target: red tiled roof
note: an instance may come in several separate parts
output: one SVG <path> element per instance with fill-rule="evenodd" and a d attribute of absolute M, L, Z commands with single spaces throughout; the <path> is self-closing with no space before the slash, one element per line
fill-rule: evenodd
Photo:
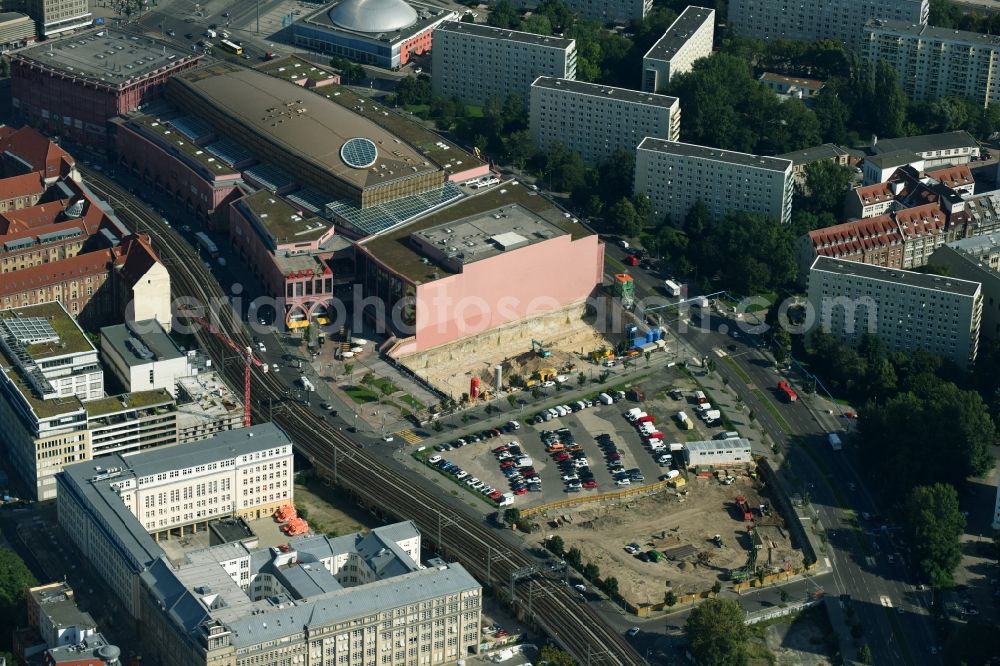
<path fill-rule="evenodd" d="M 946 216 L 937 204 L 927 204 L 902 210 L 896 212 L 895 217 L 902 233 L 907 237 L 913 237 L 928 234 L 942 233 L 946 225 Z"/>
<path fill-rule="evenodd" d="M 28 290 L 37 290 L 72 279 L 77 279 L 106 273 L 113 260 L 114 253 L 109 248 L 78 255 L 56 262 L 49 263 L 5 273 L 0 281 L 0 296 L 12 296 Z"/>
<path fill-rule="evenodd" d="M 45 184 L 36 171 L 28 174 L 17 175 L 6 178 L 0 179 L 0 200 L 8 200 L 16 197 L 34 194 L 41 195 L 45 190 Z"/>
<path fill-rule="evenodd" d="M 115 266 L 118 267 L 130 288 L 147 273 L 152 266 L 159 262 L 158 256 L 151 246 L 149 235 L 129 235 L 116 250 Z"/>
<path fill-rule="evenodd" d="M 808 235 L 818 255 L 835 257 L 847 254 L 853 254 L 899 243 L 902 239 L 898 227 L 890 214 L 860 219 L 812 231 Z"/>
<path fill-rule="evenodd" d="M 932 171 L 927 171 L 926 175 L 935 179 L 947 186 L 953 188 L 965 185 L 974 184 L 974 180 L 971 170 L 967 164 L 953 166 L 943 169 Z"/>
<path fill-rule="evenodd" d="M 8 134 L 0 136 L 0 152 L 9 152 L 29 164 L 33 170 L 42 172 L 43 177 L 47 179 L 68 175 L 75 162 L 72 156 L 31 127 L 25 126 Z"/>
<path fill-rule="evenodd" d="M 890 201 L 893 200 L 894 196 L 887 181 L 886 183 L 878 183 L 867 186 L 859 187 L 854 190 L 855 194 L 864 206 Z"/>

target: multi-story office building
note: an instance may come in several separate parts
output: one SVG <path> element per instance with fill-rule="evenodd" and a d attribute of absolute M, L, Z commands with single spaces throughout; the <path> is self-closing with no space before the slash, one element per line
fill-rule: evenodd
<path fill-rule="evenodd" d="M 35 22 L 27 15 L 15 12 L 1 12 L 0 17 L 0 53 L 29 45 L 36 40 L 36 31 Z"/>
<path fill-rule="evenodd" d="M 89 9 L 89 0 L 26 0 L 24 4 L 28 14 L 37 22 L 38 33 L 46 38 L 90 27 L 93 21 L 92 15 Z"/>
<path fill-rule="evenodd" d="M 844 42 L 853 49 L 860 49 L 864 44 L 863 29 L 868 18 L 880 18 L 908 22 L 912 24 L 927 24 L 930 0 L 827 0 L 814 2 L 795 0 L 730 0 L 728 10 L 728 25 L 739 35 L 767 40 L 782 39 L 811 42 L 822 39 L 831 39 Z"/>
<path fill-rule="evenodd" d="M 977 357 L 983 302 L 981 283 L 961 279 L 887 268 L 821 256 L 815 259 L 808 276 L 808 299 L 817 317 L 815 327 L 820 327 L 838 339 L 855 346 L 865 332 L 879 336 L 889 351 L 922 349 L 946 358 L 963 368 L 969 367 Z"/>
<path fill-rule="evenodd" d="M 251 550 L 241 543 L 229 543 L 189 553 L 178 567 L 161 557 L 141 577 L 144 589 L 142 616 L 149 644 L 167 666 L 192 666 L 214 664 L 276 664 L 285 660 L 305 666 L 325 664 L 407 666 L 414 664 L 433 666 L 458 662 L 479 652 L 482 597 L 480 585 L 459 565 L 436 561 L 425 567 L 420 564 L 420 534 L 412 523 L 399 523 L 374 529 L 368 535 L 352 534 L 338 537 L 312 536 L 291 539 L 285 549 Z"/>
<path fill-rule="evenodd" d="M 567 0 L 565 4 L 579 17 L 588 20 L 598 21 L 604 24 L 611 23 L 626 23 L 630 21 L 641 21 L 652 8 L 652 0 Z M 523 4 L 536 4 L 534 3 L 519 3 Z"/>
<path fill-rule="evenodd" d="M 673 76 L 690 71 L 694 61 L 711 55 L 714 41 L 715 10 L 696 6 L 688 6 L 643 57 L 642 90 L 649 92 L 658 92 L 665 89 Z"/>
<path fill-rule="evenodd" d="M 114 454 L 127 454 L 154 447 L 178 443 L 177 407 L 173 398 L 166 390 L 156 389 L 147 391 L 128 393 L 85 402 L 92 459 Z"/>
<path fill-rule="evenodd" d="M 150 450 L 124 457 L 118 455 L 67 466 L 58 476 L 58 513 L 61 526 L 134 619 L 139 617 L 139 575 L 164 553 L 150 534 L 154 534 L 157 540 L 205 529 L 209 521 L 223 517 L 260 518 L 293 501 L 293 456 L 291 440 L 275 425 L 268 423 L 251 428 L 219 433 L 212 438 L 196 444 L 182 444 Z"/>
<path fill-rule="evenodd" d="M 660 139 L 647 138 L 637 147 L 634 190 L 649 196 L 657 217 L 667 216 L 676 223 L 682 221 L 699 198 L 707 206 L 713 217 L 719 218 L 731 211 L 743 211 L 768 215 L 783 223 L 790 221 L 794 185 L 791 160 L 760 156 Z"/>
<path fill-rule="evenodd" d="M 930 259 L 930 263 L 948 267 L 955 277 L 982 284 L 983 304 L 981 330 L 982 337 L 994 339 L 1000 338 L 1000 233 L 965 238 L 951 242 L 935 250 Z"/>
<path fill-rule="evenodd" d="M 502 101 L 512 94 L 517 94 L 525 105 L 530 98 L 531 83 L 539 76 L 569 79 L 576 79 L 576 40 L 534 34 L 492 27 L 481 24 L 449 21 L 441 24 L 434 31 L 434 47 L 432 51 L 432 88 L 434 95 L 441 97 L 458 97 L 467 103 L 482 104 L 491 97 Z"/>
<path fill-rule="evenodd" d="M 869 62 L 886 61 L 899 73 L 899 79 L 910 100 L 934 99 L 944 97 L 961 97 L 975 100 L 985 107 L 1000 100 L 1000 74 L 996 71 L 1000 65 L 1000 36 L 956 30 L 909 22 L 871 19 L 864 25 L 865 54 Z"/>
<path fill-rule="evenodd" d="M 622 149 L 631 153 L 646 136 L 676 141 L 679 137 L 680 125 L 680 106 L 677 98 L 645 92 L 550 77 L 540 77 L 531 85 L 530 112 L 530 129 L 539 147 L 547 151 L 556 141 L 577 152 L 588 162 L 595 163 L 608 158 L 617 150 Z"/>
<path fill-rule="evenodd" d="M 97 351 L 60 302 L 0 311 L 0 421 L 3 425 L 6 455 L 25 490 L 36 500 L 53 499 L 56 491 L 54 476 L 66 464 L 90 459 L 91 453 L 86 411 L 82 400 L 103 398 L 103 374 Z"/>
<path fill-rule="evenodd" d="M 101 328 L 101 355 L 106 367 L 125 390 L 132 392 L 158 389 L 167 391 L 170 395 L 177 396 L 177 380 L 192 374 L 187 355 L 179 350 L 158 321 L 151 319 Z"/>

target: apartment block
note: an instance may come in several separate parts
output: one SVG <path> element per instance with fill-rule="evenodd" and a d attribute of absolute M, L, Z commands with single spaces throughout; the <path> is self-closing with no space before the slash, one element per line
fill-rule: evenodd
<path fill-rule="evenodd" d="M 715 10 L 696 6 L 688 6 L 668 28 L 664 34 L 649 50 L 643 57 L 642 90 L 648 92 L 658 92 L 665 89 L 673 76 L 690 71 L 695 60 L 711 55 L 714 41 Z"/>
<path fill-rule="evenodd" d="M 953 241 L 935 250 L 930 259 L 930 263 L 947 267 L 955 277 L 980 283 L 982 287 L 983 302 L 981 332 L 983 338 L 1000 339 L 1000 234 L 995 233 L 981 236 L 976 236 Z"/>
<path fill-rule="evenodd" d="M 791 160 L 760 156 L 660 139 L 647 138 L 637 147 L 634 191 L 649 195 L 656 217 L 668 216 L 674 222 L 682 221 L 696 201 L 700 199 L 707 206 L 713 218 L 721 218 L 731 211 L 743 211 L 768 215 L 783 223 L 790 221 L 794 185 Z"/>
<path fill-rule="evenodd" d="M 984 297 L 980 283 L 961 279 L 888 268 L 820 256 L 815 259 L 808 276 L 808 299 L 817 318 L 815 323 L 834 337 L 855 346 L 866 331 L 877 335 L 889 351 L 923 349 L 952 361 L 962 368 L 971 367 L 977 356 Z"/>
<path fill-rule="evenodd" d="M 850 218 L 864 218 L 878 216 L 894 210 L 930 202 L 940 202 L 949 214 L 955 208 L 961 208 L 960 202 L 974 194 L 975 182 L 971 170 L 967 164 L 924 171 L 918 170 L 908 165 L 896 169 L 885 182 L 879 182 L 854 188 L 845 195 L 844 216 Z"/>
<path fill-rule="evenodd" d="M 206 441 L 158 448 L 123 457 L 118 455 L 67 466 L 58 476 L 57 506 L 60 525 L 133 618 L 139 619 L 139 575 L 164 553 L 156 542 L 206 529 L 210 521 L 224 517 L 260 518 L 293 501 L 293 457 L 291 440 L 275 425 L 268 423 L 245 429 L 220 433 Z"/>
<path fill-rule="evenodd" d="M 810 42 L 826 38 L 844 42 L 853 49 L 860 50 L 864 45 L 864 27 L 867 20 L 873 18 L 896 20 L 916 24 L 926 24 L 929 16 L 929 0 L 825 0 L 821 2 L 803 2 L 799 0 L 730 0 L 728 8 L 728 24 L 733 31 L 742 36 L 768 40 L 781 39 Z"/>
<path fill-rule="evenodd" d="M 538 77 L 531 86 L 530 111 L 530 129 L 539 147 L 547 151 L 556 141 L 579 153 L 587 162 L 596 163 L 606 159 L 619 149 L 633 152 L 646 136 L 675 141 L 679 138 L 680 124 L 680 107 L 678 98 L 602 85 L 548 77 Z"/>
<path fill-rule="evenodd" d="M 598 21 L 605 24 L 610 23 L 627 23 L 631 21 L 641 21 L 652 8 L 652 0 L 567 0 L 565 4 L 580 18 L 588 20 Z M 538 4 L 523 2 L 519 4 Z"/>
<path fill-rule="evenodd" d="M 996 71 L 1000 65 L 1000 36 L 949 29 L 929 25 L 879 19 L 871 19 L 864 25 L 865 57 L 872 63 L 885 59 L 899 74 L 899 78 L 909 99 L 917 101 L 945 97 L 961 97 L 975 100 L 985 107 L 1000 100 L 1000 74 Z"/>
<path fill-rule="evenodd" d="M 497 28 L 479 24 L 450 21 L 441 24 L 434 30 L 432 56 L 432 88 L 434 95 L 441 97 L 458 97 L 467 103 L 482 104 L 491 97 L 503 100 L 510 94 L 517 94 L 524 104 L 529 103 L 531 83 L 540 76 L 568 79 L 576 79 L 576 44 L 574 40 Z"/>

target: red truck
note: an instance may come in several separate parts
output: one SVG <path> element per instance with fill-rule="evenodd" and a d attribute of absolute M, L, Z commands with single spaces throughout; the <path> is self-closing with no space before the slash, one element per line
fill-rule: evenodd
<path fill-rule="evenodd" d="M 742 512 L 744 521 L 753 521 L 753 515 L 750 507 L 745 497 L 743 496 L 737 496 L 736 501 L 737 509 Z"/>
<path fill-rule="evenodd" d="M 795 402 L 797 399 L 797 393 L 794 391 L 786 380 L 781 380 L 778 384 L 778 388 L 788 402 Z"/>
<path fill-rule="evenodd" d="M 639 265 L 640 261 L 638 257 L 634 255 L 628 255 L 624 260 L 625 264 L 629 265 L 634 267 Z"/>
<path fill-rule="evenodd" d="M 654 417 L 650 415 L 646 415 L 638 418 L 636 423 L 654 423 L 655 421 Z"/>

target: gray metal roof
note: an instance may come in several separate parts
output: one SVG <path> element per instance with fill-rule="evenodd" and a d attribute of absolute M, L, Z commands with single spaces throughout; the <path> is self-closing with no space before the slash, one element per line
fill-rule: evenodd
<path fill-rule="evenodd" d="M 638 150 L 642 151 L 659 152 L 705 160 L 732 164 L 759 169 L 783 172 L 790 170 L 792 164 L 790 160 L 776 157 L 762 156 L 679 142 L 665 140 L 647 136 L 638 146 Z"/>
<path fill-rule="evenodd" d="M 364 33 L 372 33 L 393 32 L 413 25 L 418 20 L 417 12 L 408 4 L 402 0 L 344 0 L 331 8 L 328 12 L 330 20 L 340 27 Z"/>
<path fill-rule="evenodd" d="M 978 148 L 978 143 L 969 133 L 963 130 L 951 132 L 878 140 L 873 147 L 880 155 L 894 151 L 909 151 L 919 154 L 934 151 L 961 148 Z"/>
<path fill-rule="evenodd" d="M 807 164 L 822 160 L 832 159 L 849 154 L 846 149 L 831 143 L 827 143 L 821 145 L 787 153 L 775 156 L 777 157 L 790 160 L 795 164 Z"/>
<path fill-rule="evenodd" d="M 109 348 L 130 367 L 147 364 L 154 361 L 167 361 L 185 357 L 170 338 L 157 320 L 151 319 L 136 322 L 132 324 L 123 324 L 105 327 L 101 329 L 102 338 L 101 343 L 102 349 Z"/>
<path fill-rule="evenodd" d="M 445 21 L 435 28 L 435 32 L 448 32 L 462 34 L 467 34 L 485 39 L 507 40 L 564 50 L 568 49 L 575 44 L 575 40 L 537 34 L 489 26 L 484 24 L 476 23 L 465 23 L 457 21 Z"/>
<path fill-rule="evenodd" d="M 924 159 L 911 150 L 905 149 L 896 149 L 884 152 L 865 158 L 878 168 L 881 169 L 907 165 Z"/>
<path fill-rule="evenodd" d="M 810 273 L 821 272 L 859 277 L 865 279 L 884 282 L 911 287 L 971 297 L 980 291 L 981 283 L 954 278 L 897 269 L 884 268 L 880 266 L 818 256 L 810 269 Z"/>
<path fill-rule="evenodd" d="M 668 28 L 663 35 L 649 50 L 645 55 L 643 59 L 651 59 L 669 61 L 703 23 L 707 20 L 714 20 L 714 10 L 691 5 L 687 7 Z"/>
<path fill-rule="evenodd" d="M 991 254 L 1000 252 L 1000 234 L 994 233 L 978 236 L 973 236 L 961 239 L 948 243 L 947 246 L 960 252 L 976 256 L 987 254 Z"/>
<path fill-rule="evenodd" d="M 532 88 L 538 88 L 562 91 L 568 94 L 583 95 L 627 102 L 667 108 L 671 108 L 679 103 L 678 98 L 664 95 L 574 80 L 554 77 L 540 76 L 532 84 Z"/>

